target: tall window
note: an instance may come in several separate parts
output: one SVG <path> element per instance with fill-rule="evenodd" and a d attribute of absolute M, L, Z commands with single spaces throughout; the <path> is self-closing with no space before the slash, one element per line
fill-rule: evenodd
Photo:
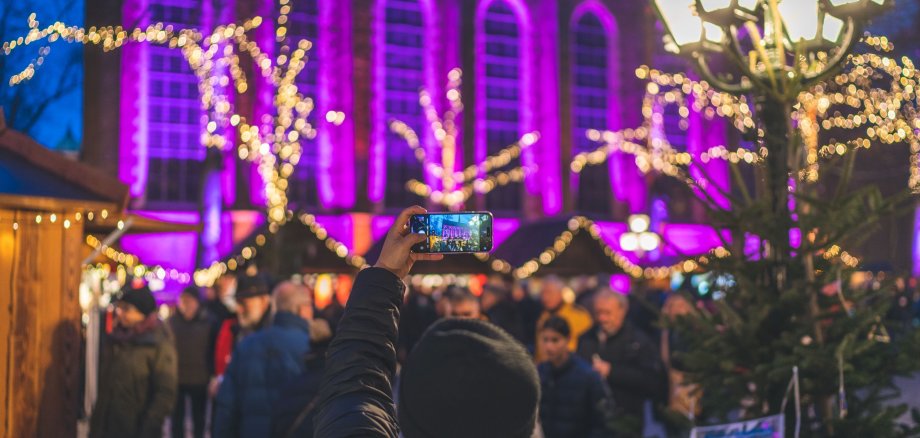
<path fill-rule="evenodd" d="M 422 201 L 419 197 L 408 192 L 405 187 L 406 182 L 411 179 L 423 180 L 422 166 L 404 140 L 390 131 L 388 125 L 391 120 L 399 120 L 409 125 L 422 139 L 426 134 L 425 119 L 419 103 L 419 90 L 424 84 L 424 25 L 421 7 L 418 0 L 386 0 L 384 5 L 383 24 L 383 51 L 382 55 L 384 102 L 383 117 L 380 123 L 385 123 L 386 177 L 385 203 L 386 207 L 400 208 Z"/>
<path fill-rule="evenodd" d="M 573 112 L 573 154 L 589 152 L 599 147 L 598 143 L 589 140 L 586 135 L 587 130 L 592 129 L 604 130 L 611 127 L 609 112 L 611 84 L 609 82 L 609 64 L 614 60 L 609 60 L 608 36 L 603 24 L 594 13 L 585 13 L 575 24 L 573 31 L 573 93 L 574 97 Z M 611 213 L 611 200 L 612 196 L 608 166 L 588 166 L 578 175 L 577 186 L 576 208 L 579 212 L 606 214 Z"/>
<path fill-rule="evenodd" d="M 203 111 L 200 104 L 198 81 L 181 52 L 177 49 L 151 44 L 149 48 L 149 85 L 148 100 L 149 122 L 148 140 L 149 176 L 146 195 L 151 207 L 163 206 L 192 205 L 197 204 L 200 193 L 202 161 L 206 152 L 201 140 Z M 200 28 L 201 0 L 150 0 L 150 22 L 159 22 L 179 28 Z"/>
<path fill-rule="evenodd" d="M 520 25 L 513 11 L 505 1 L 496 0 L 488 8 L 484 17 L 484 68 L 485 106 L 484 119 L 479 121 L 484 127 L 487 155 L 493 155 L 517 140 L 522 133 L 520 124 L 521 114 L 521 58 Z M 512 183 L 493 190 L 486 195 L 486 204 L 488 209 L 498 211 L 518 211 L 521 207 L 522 190 L 520 183 Z"/>
<path fill-rule="evenodd" d="M 296 79 L 299 92 L 304 96 L 315 100 L 318 94 L 317 80 L 319 63 L 317 38 L 319 34 L 318 27 L 319 14 L 318 5 L 319 0 L 297 0 L 289 3 L 292 7 L 288 20 L 289 47 L 296 48 L 298 42 L 303 38 L 313 43 L 312 49 L 307 52 L 307 63 Z M 302 210 L 318 206 L 317 176 L 319 155 L 317 141 L 305 138 L 301 138 L 302 153 L 301 157 L 290 180 L 288 197 L 293 209 Z M 319 119 L 325 116 L 314 110 L 307 119 L 313 127 L 317 128 Z"/>

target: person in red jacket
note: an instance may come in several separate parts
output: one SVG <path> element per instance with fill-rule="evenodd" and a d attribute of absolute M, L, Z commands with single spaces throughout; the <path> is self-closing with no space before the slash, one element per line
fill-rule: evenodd
<path fill-rule="evenodd" d="M 235 298 L 238 305 L 235 319 L 228 319 L 223 322 L 216 336 L 214 351 L 214 370 L 217 377 L 217 383 L 211 385 L 210 391 L 213 398 L 219 388 L 219 381 L 232 357 L 233 350 L 244 338 L 266 326 L 270 315 L 270 284 L 264 276 L 242 276 L 238 278 Z"/>

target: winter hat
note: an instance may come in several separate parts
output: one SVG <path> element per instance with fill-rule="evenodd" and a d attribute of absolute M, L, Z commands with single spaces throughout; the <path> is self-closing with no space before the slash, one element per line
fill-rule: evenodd
<path fill-rule="evenodd" d="M 539 379 L 533 362 L 523 347 L 503 330 L 488 322 L 469 319 L 443 319 L 429 328 L 410 354 L 401 376 L 398 414 L 402 431 L 406 438 L 450 438 L 454 437 L 501 438 L 530 437 L 534 429 L 540 392 Z"/>
<path fill-rule="evenodd" d="M 263 275 L 243 275 L 238 277 L 236 293 L 236 300 L 270 294 L 270 284 L 268 278 Z"/>
<path fill-rule="evenodd" d="M 188 286 L 182 290 L 181 295 L 186 295 L 191 297 L 200 302 L 201 300 L 199 288 L 195 286 Z"/>
<path fill-rule="evenodd" d="M 125 290 L 120 300 L 118 301 L 133 305 L 133 306 L 146 316 L 148 316 L 154 312 L 155 312 L 157 307 L 155 299 L 149 288 L 145 285 L 138 288 Z"/>

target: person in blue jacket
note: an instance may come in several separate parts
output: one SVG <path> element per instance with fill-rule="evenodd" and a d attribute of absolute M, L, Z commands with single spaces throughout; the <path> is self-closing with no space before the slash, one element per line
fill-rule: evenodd
<path fill-rule="evenodd" d="M 538 340 L 548 360 L 538 365 L 541 386 L 540 419 L 545 438 L 594 438 L 609 437 L 613 435 L 613 426 L 609 417 L 611 397 L 605 383 L 589 363 L 569 351 L 568 344 L 570 329 L 566 320 L 555 315 L 546 320 L 539 331 Z"/>
<path fill-rule="evenodd" d="M 272 418 L 283 390 L 294 383 L 305 371 L 305 359 L 310 352 L 310 337 L 309 322 L 313 317 L 312 295 L 309 288 L 286 282 L 276 287 L 273 297 L 275 313 L 269 327 L 243 340 L 237 347 L 224 375 L 215 401 L 214 438 L 232 438 L 266 437 L 271 435 L 273 429 Z"/>

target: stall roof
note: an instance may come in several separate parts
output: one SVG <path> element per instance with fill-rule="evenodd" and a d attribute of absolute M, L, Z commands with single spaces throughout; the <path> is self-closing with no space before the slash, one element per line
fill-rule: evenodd
<path fill-rule="evenodd" d="M 109 208 L 119 212 L 125 207 L 129 198 L 128 187 L 116 178 L 85 164 L 75 161 L 42 146 L 26 135 L 9 128 L 0 109 L 0 206 L 32 210 L 87 209 L 98 209 Z"/>
<path fill-rule="evenodd" d="M 539 267 L 533 274 L 538 275 L 554 274 L 563 276 L 586 275 L 602 273 L 619 273 L 623 271 L 605 251 L 605 244 L 598 238 L 592 237 L 590 230 L 584 229 L 577 219 L 564 217 L 543 220 L 523 225 L 507 238 L 493 254 L 494 258 L 505 261 L 514 268 L 520 268 L 529 262 L 538 260 L 543 252 L 553 248 L 557 241 L 567 232 L 571 234 L 571 241 L 547 263 L 539 263 Z M 573 221 L 578 225 L 572 228 Z"/>
<path fill-rule="evenodd" d="M 355 273 L 360 268 L 348 262 L 353 256 L 341 257 L 330 247 L 326 239 L 321 239 L 311 227 L 296 219 L 283 224 L 274 234 L 270 232 L 270 225 L 266 224 L 258 228 L 235 248 L 232 256 L 224 260 L 235 259 L 239 267 L 251 262 L 239 256 L 245 247 L 255 248 L 255 262 L 261 270 L 278 277 L 288 277 L 294 274 L 327 273 Z M 264 243 L 258 246 L 259 235 L 264 239 Z"/>

